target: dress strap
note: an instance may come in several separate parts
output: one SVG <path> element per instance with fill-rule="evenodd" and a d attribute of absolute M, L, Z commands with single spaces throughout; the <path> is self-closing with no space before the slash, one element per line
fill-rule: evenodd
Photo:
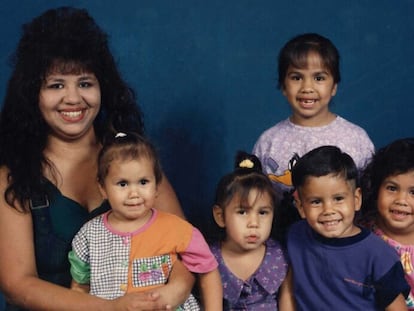
<path fill-rule="evenodd" d="M 35 210 L 49 207 L 49 200 L 47 195 L 45 194 L 41 195 L 34 195 L 30 200 L 30 206 L 31 210 Z"/>

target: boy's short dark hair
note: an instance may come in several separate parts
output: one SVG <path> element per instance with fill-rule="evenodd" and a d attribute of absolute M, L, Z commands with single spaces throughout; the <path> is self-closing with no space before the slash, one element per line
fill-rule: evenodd
<path fill-rule="evenodd" d="M 335 83 L 339 83 L 341 79 L 339 66 L 340 60 L 340 56 L 338 51 L 334 44 L 327 38 L 315 33 L 306 33 L 297 36 L 288 41 L 280 51 L 278 58 L 278 88 L 282 89 L 284 85 L 284 80 L 286 76 L 288 68 L 291 65 L 298 68 L 307 68 L 307 58 L 309 53 L 314 52 L 320 55 L 323 64 L 329 71 L 333 77 Z"/>
<path fill-rule="evenodd" d="M 331 174 L 343 177 L 347 181 L 355 182 L 356 187 L 358 184 L 358 170 L 351 156 L 343 152 L 337 146 L 321 146 L 310 151 L 300 158 L 298 160 L 292 169 L 292 181 L 295 188 L 297 189 L 304 185 L 308 177 L 319 177 L 329 175 Z"/>

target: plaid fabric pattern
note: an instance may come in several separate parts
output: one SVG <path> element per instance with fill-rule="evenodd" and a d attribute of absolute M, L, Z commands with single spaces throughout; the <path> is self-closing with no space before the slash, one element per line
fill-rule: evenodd
<path fill-rule="evenodd" d="M 201 310 L 198 303 L 196 299 L 193 295 L 190 295 L 189 297 L 183 305 L 178 308 L 177 307 L 177 311 L 179 310 L 186 311 L 197 311 Z"/>
<path fill-rule="evenodd" d="M 89 262 L 91 268 L 90 291 L 91 294 L 107 299 L 114 299 L 124 295 L 128 282 L 128 265 L 131 241 L 131 237 L 127 236 L 118 236 L 108 231 L 103 224 L 103 216 L 99 216 L 87 223 L 77 234 L 73 242 L 73 250 L 82 261 Z"/>

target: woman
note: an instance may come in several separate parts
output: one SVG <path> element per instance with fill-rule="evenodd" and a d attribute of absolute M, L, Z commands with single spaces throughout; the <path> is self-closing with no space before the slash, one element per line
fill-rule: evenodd
<path fill-rule="evenodd" d="M 70 8 L 59 8 L 47 11 L 23 27 L 23 33 L 14 56 L 14 67 L 8 86 L 0 118 L 0 254 L 0 286 L 9 303 L 5 310 L 17 310 L 13 305 L 26 309 L 55 310 L 120 310 L 165 309 L 167 305 L 179 305 L 188 296 L 194 281 L 190 273 L 182 273 L 184 268 L 180 265 L 175 266 L 168 284 L 156 292 L 144 294 L 128 294 L 112 302 L 67 289 L 70 282 L 69 266 L 67 256 L 73 236 L 85 221 L 109 208 L 100 195 L 96 179 L 97 167 L 96 159 L 105 137 L 117 131 L 135 131 L 143 133 L 143 123 L 133 92 L 121 78 L 108 45 L 107 36 L 85 10 Z M 163 178 L 156 203 L 157 208 L 183 216 L 179 203 L 167 179 Z"/>

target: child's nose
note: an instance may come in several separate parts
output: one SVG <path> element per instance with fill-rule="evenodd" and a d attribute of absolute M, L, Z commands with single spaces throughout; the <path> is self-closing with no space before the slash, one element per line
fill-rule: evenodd
<path fill-rule="evenodd" d="M 131 188 L 130 186 L 129 197 L 132 198 L 139 197 L 139 192 L 137 188 L 132 186 Z"/>
<path fill-rule="evenodd" d="M 258 216 L 254 214 L 253 214 L 249 216 L 249 220 L 248 225 L 250 227 L 258 227 L 258 222 L 259 224 L 258 217 Z"/>
<path fill-rule="evenodd" d="M 328 202 L 329 203 L 325 203 L 323 206 L 323 214 L 325 215 L 329 215 L 334 214 L 333 207 L 332 209 L 332 204 Z"/>
<path fill-rule="evenodd" d="M 311 92 L 313 89 L 313 80 L 309 78 L 304 78 L 302 81 L 302 90 L 300 91 L 305 92 Z"/>
<path fill-rule="evenodd" d="M 396 204 L 404 206 L 408 205 L 407 204 L 407 193 L 404 191 L 400 191 L 397 196 L 396 199 Z"/>

